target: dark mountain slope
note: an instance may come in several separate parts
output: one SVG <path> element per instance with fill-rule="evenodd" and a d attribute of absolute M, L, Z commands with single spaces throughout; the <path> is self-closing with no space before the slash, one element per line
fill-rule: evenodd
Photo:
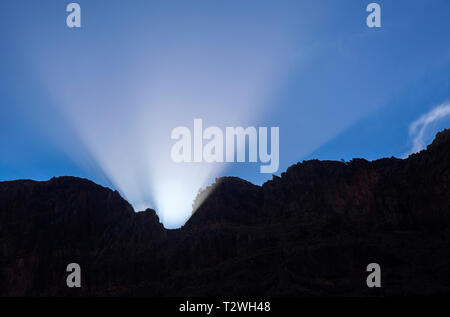
<path fill-rule="evenodd" d="M 69 177 L 55 178 L 47 182 L 22 181 L 0 182 L 0 295 L 385 295 L 450 293 L 450 129 L 441 132 L 427 149 L 404 160 L 392 158 L 369 162 L 358 158 L 346 163 L 331 161 L 308 161 L 291 166 L 286 172 L 261 186 L 256 186 L 238 178 L 220 178 L 197 203 L 198 209 L 182 229 L 164 230 L 153 210 L 135 214 L 130 205 L 117 193 L 86 180 Z M 82 266 L 82 289 L 69 289 L 66 285 L 66 265 L 73 261 Z M 366 265 L 372 262 L 380 263 L 382 270 L 382 289 L 369 289 L 366 285 Z"/>

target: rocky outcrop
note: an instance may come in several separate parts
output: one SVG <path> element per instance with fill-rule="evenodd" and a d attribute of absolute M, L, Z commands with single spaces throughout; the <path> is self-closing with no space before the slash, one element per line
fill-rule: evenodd
<path fill-rule="evenodd" d="M 370 162 L 362 159 L 345 162 L 311 160 L 288 167 L 286 172 L 261 186 L 233 177 L 220 178 L 194 202 L 195 213 L 181 229 L 164 230 L 154 210 L 135 213 L 132 208 L 118 193 L 83 179 L 68 177 L 55 178 L 45 182 L 23 181 L 0 182 L 0 295 L 15 296 L 72 295 L 152 295 L 234 295 L 294 296 L 305 295 L 389 295 L 450 293 L 450 129 L 439 133 L 428 149 L 405 159 L 388 158 Z M 72 262 L 80 263 L 82 270 L 82 288 L 70 290 L 66 285 L 66 265 Z M 366 265 L 372 262 L 380 263 L 382 270 L 382 289 L 369 289 L 366 285 Z"/>

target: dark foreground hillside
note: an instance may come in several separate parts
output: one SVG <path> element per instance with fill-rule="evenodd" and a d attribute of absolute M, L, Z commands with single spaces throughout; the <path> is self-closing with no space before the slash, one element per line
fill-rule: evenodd
<path fill-rule="evenodd" d="M 450 294 L 450 129 L 438 134 L 427 150 L 403 160 L 392 158 L 369 162 L 358 158 L 347 163 L 331 161 L 308 161 L 291 166 L 285 173 L 260 187 L 237 178 L 219 178 L 209 196 L 183 228 L 176 230 L 164 230 L 153 210 L 138 213 L 117 193 L 84 179 L 69 177 L 55 178 L 45 182 L 23 180 L 0 183 L 0 296 L 75 295 L 204 295 L 381 295 Z M 80 263 L 82 270 L 82 288 L 70 290 L 66 285 L 66 265 L 72 262 Z M 382 288 L 370 290 L 366 285 L 366 265 L 372 262 L 380 263 L 382 271 Z"/>

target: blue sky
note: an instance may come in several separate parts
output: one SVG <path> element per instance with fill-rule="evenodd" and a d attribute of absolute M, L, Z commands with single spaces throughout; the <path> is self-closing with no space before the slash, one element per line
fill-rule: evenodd
<path fill-rule="evenodd" d="M 166 203 L 184 195 L 181 189 L 208 185 L 218 176 L 235 175 L 260 184 L 272 176 L 259 173 L 259 164 L 232 164 L 209 167 L 189 166 L 184 178 L 167 163 L 171 129 L 179 125 L 192 125 L 193 118 L 202 118 L 207 126 L 280 126 L 280 172 L 298 161 L 314 158 L 339 160 L 360 157 L 370 159 L 393 156 L 402 157 L 412 149 L 414 138 L 410 133 L 410 124 L 450 101 L 450 1 L 377 1 L 381 6 L 382 28 L 368 28 L 365 22 L 367 1 L 110 1 L 78 1 L 82 10 L 82 28 L 67 29 L 65 8 L 69 1 L 2 0 L 0 19 L 0 180 L 27 178 L 43 180 L 62 175 L 86 177 L 104 185 L 117 189 L 139 210 L 146 207 L 157 208 L 166 227 L 180 226 L 188 214 L 190 194 L 177 205 Z M 450 126 L 450 116 L 445 115 L 424 127 L 423 142 L 429 142 L 437 130 Z M 167 209 L 185 208 L 182 212 Z"/>

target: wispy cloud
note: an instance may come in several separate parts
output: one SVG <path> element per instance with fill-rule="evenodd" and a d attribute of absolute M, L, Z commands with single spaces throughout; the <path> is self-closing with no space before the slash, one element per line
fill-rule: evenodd
<path fill-rule="evenodd" d="M 427 113 L 423 115 L 418 119 L 411 123 L 409 131 L 409 134 L 412 139 L 412 147 L 410 151 L 404 155 L 405 157 L 409 155 L 420 151 L 425 148 L 425 143 L 424 136 L 428 126 L 432 123 L 438 120 L 450 115 L 450 102 L 446 102 L 436 107 Z"/>

